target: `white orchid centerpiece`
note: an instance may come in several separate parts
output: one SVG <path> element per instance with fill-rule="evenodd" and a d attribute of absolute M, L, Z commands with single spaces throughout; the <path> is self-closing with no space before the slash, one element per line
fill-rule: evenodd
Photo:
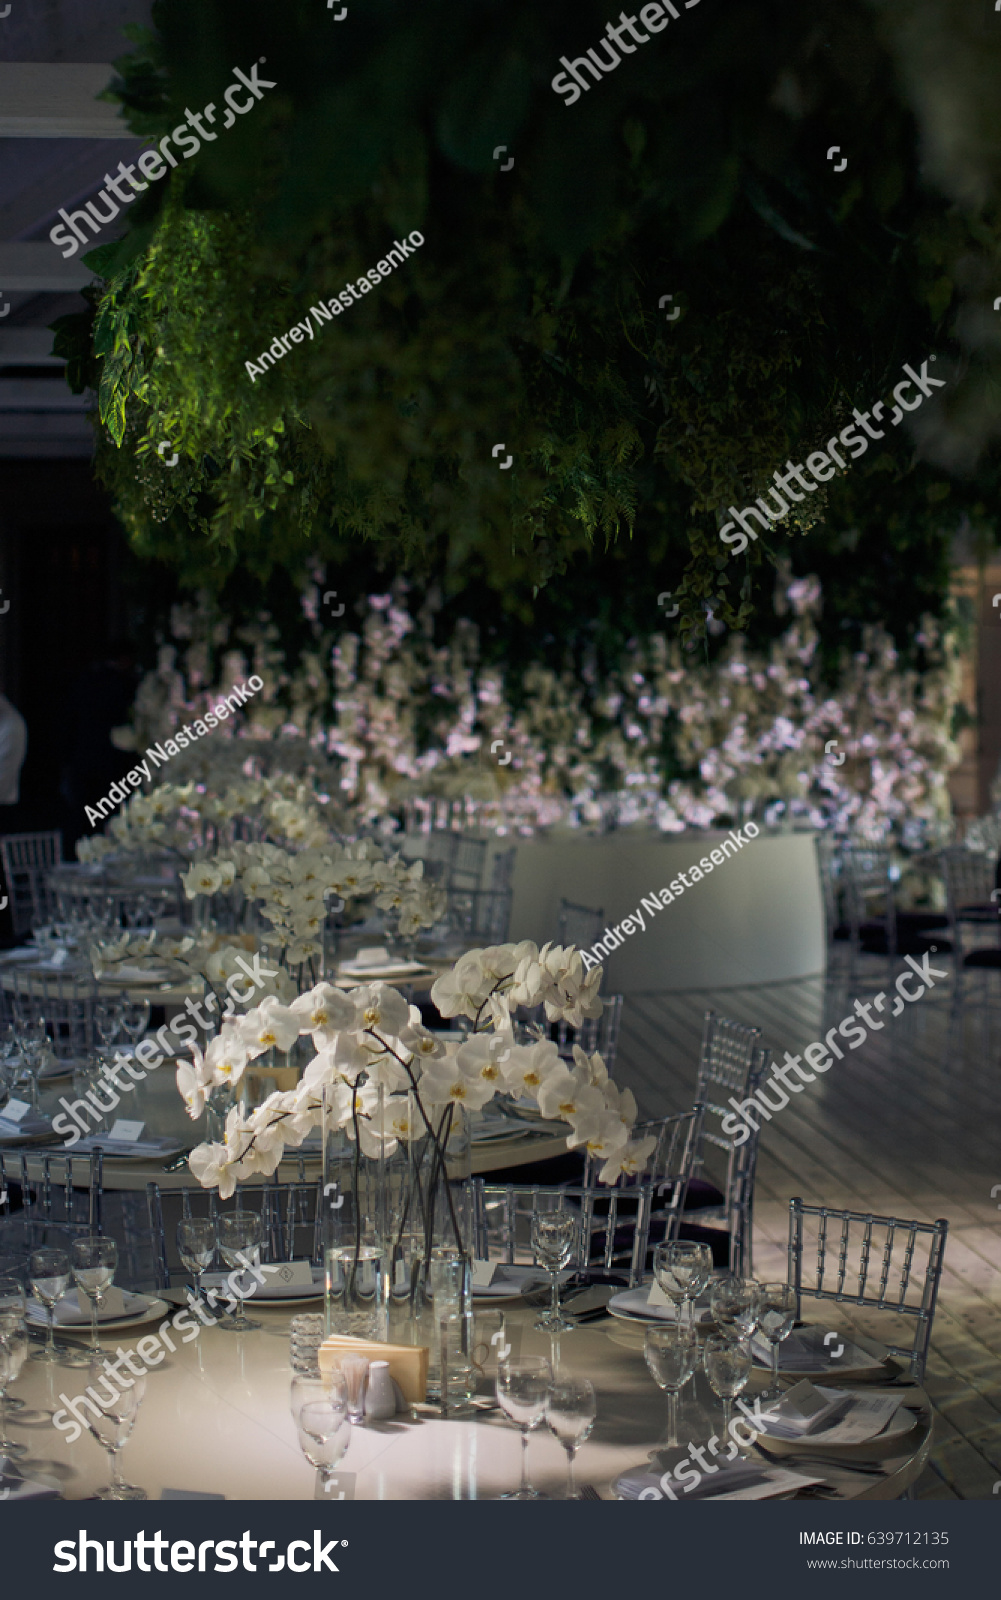
<path fill-rule="evenodd" d="M 422 1024 L 419 1011 L 383 982 L 345 992 L 324 981 L 286 1006 L 271 995 L 243 1017 L 227 1021 L 207 1052 L 178 1067 L 178 1086 L 192 1117 L 197 1117 L 214 1087 L 237 1084 L 248 1063 L 274 1046 L 287 1051 L 299 1035 L 311 1035 L 316 1052 L 295 1089 L 273 1094 L 246 1115 L 234 1107 L 228 1114 L 224 1141 L 200 1145 L 189 1156 L 189 1168 L 200 1183 L 228 1198 L 243 1179 L 274 1174 L 287 1146 L 295 1148 L 322 1122 L 325 1088 L 337 1121 L 364 1156 L 392 1155 L 400 1142 L 430 1135 L 437 1143 L 446 1139 L 455 1107 L 478 1112 L 499 1092 L 531 1100 L 546 1116 L 569 1123 L 568 1145 L 602 1161 L 600 1181 L 612 1184 L 621 1174 L 641 1171 L 655 1141 L 631 1138 L 637 1112 L 632 1094 L 610 1083 L 602 1058 L 575 1048 L 572 1068 L 561 1058 L 556 1042 L 543 1037 L 516 1043 L 511 1011 L 544 1006 L 549 1021 L 579 1022 L 601 1015 L 601 966 L 586 972 L 577 949 L 523 942 L 468 951 L 432 988 L 431 997 L 444 1017 L 465 1016 L 474 1030 L 454 1053 Z"/>

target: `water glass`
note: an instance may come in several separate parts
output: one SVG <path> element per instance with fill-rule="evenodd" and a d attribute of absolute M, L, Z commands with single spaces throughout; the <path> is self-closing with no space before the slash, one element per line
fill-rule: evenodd
<path fill-rule="evenodd" d="M 209 1220 L 183 1217 L 177 1223 L 177 1241 L 178 1253 L 183 1265 L 195 1278 L 196 1297 L 200 1300 L 202 1296 L 202 1276 L 211 1265 L 216 1251 L 216 1235 L 213 1223 Z"/>
<path fill-rule="evenodd" d="M 779 1344 L 786 1339 L 793 1328 L 797 1312 L 797 1300 L 795 1290 L 786 1283 L 767 1283 L 761 1286 L 761 1296 L 759 1322 L 760 1333 L 771 1346 L 772 1364 L 771 1384 L 761 1397 L 770 1401 L 780 1400 L 784 1391 L 779 1382 Z"/>
<path fill-rule="evenodd" d="M 150 1001 L 136 998 L 123 991 L 119 1001 L 119 1015 L 122 1028 L 133 1044 L 137 1044 L 147 1029 L 150 1013 Z"/>
<path fill-rule="evenodd" d="M 558 1276 L 570 1263 L 576 1251 L 579 1216 L 568 1204 L 562 1196 L 536 1196 L 531 1228 L 531 1240 L 535 1259 L 549 1271 L 551 1282 L 551 1308 L 535 1324 L 535 1329 L 551 1332 L 569 1331 L 576 1327 L 575 1321 L 560 1312 Z"/>
<path fill-rule="evenodd" d="M 540 1357 L 522 1357 L 500 1364 L 495 1386 L 496 1397 L 503 1413 L 521 1429 L 521 1478 L 518 1490 L 502 1495 L 501 1499 L 521 1500 L 546 1498 L 530 1484 L 527 1475 L 527 1450 L 529 1433 L 544 1419 L 549 1391 L 552 1383 L 552 1373 L 549 1361 Z"/>
<path fill-rule="evenodd" d="M 98 1317 L 107 1288 L 112 1285 L 117 1265 L 117 1246 L 114 1240 L 104 1236 L 93 1235 L 71 1243 L 71 1269 L 77 1288 L 89 1297 L 91 1312 L 91 1341 L 87 1353 L 97 1360 L 102 1359 L 103 1355 L 98 1336 Z"/>
<path fill-rule="evenodd" d="M 117 998 L 99 998 L 94 1007 L 95 1025 L 103 1045 L 108 1048 L 117 1041 L 120 1035 L 122 1024 L 120 1003 Z"/>
<path fill-rule="evenodd" d="M 299 1445 L 307 1461 L 318 1470 L 313 1499 L 322 1500 L 328 1497 L 334 1485 L 335 1471 L 350 1443 L 352 1425 L 343 1393 L 333 1391 L 324 1398 L 310 1400 L 300 1407 L 296 1421 Z"/>
<path fill-rule="evenodd" d="M 689 1325 L 694 1327 L 695 1302 L 709 1283 L 712 1270 L 712 1255 L 709 1245 L 686 1241 L 657 1245 L 654 1254 L 654 1274 L 660 1287 L 680 1310 L 685 1301 L 689 1306 Z"/>
<path fill-rule="evenodd" d="M 231 1271 L 242 1268 L 245 1274 L 251 1264 L 259 1265 L 261 1237 L 261 1217 L 255 1212 L 238 1210 L 225 1215 L 220 1215 L 217 1221 L 217 1245 L 224 1261 Z M 220 1319 L 219 1326 L 231 1331 L 243 1333 L 261 1327 L 260 1323 L 246 1317 L 244 1301 L 256 1286 L 257 1280 L 253 1279 L 253 1286 L 242 1296 L 238 1296 L 238 1311 L 236 1316 Z"/>
<path fill-rule="evenodd" d="M 713 1392 L 723 1401 L 724 1419 L 724 1438 L 728 1437 L 732 1413 L 732 1401 L 746 1386 L 752 1369 L 752 1357 L 748 1342 L 716 1333 L 707 1337 L 703 1351 L 704 1368 Z"/>
<path fill-rule="evenodd" d="M 714 1282 L 711 1292 L 711 1312 L 713 1320 L 719 1329 L 734 1338 L 749 1339 L 757 1327 L 760 1313 L 760 1288 L 754 1280 L 725 1275 Z"/>
<path fill-rule="evenodd" d="M 0 1455 L 13 1459 L 27 1455 L 27 1447 L 12 1440 L 7 1433 L 7 1401 L 9 1388 L 19 1375 L 28 1354 L 28 1338 L 26 1322 L 26 1302 L 22 1285 L 16 1278 L 0 1278 Z"/>
<path fill-rule="evenodd" d="M 95 1401 L 99 1411 L 88 1410 L 87 1425 L 93 1436 L 109 1455 L 111 1477 L 108 1486 L 95 1492 L 95 1499 L 119 1501 L 141 1501 L 149 1498 L 142 1488 L 128 1483 L 122 1478 L 117 1459 L 132 1433 L 145 1390 L 145 1375 L 133 1376 L 129 1385 L 120 1389 L 107 1376 L 103 1364 L 95 1362 L 90 1370 L 87 1392 Z"/>
<path fill-rule="evenodd" d="M 698 1359 L 698 1341 L 694 1328 L 680 1324 L 675 1325 L 653 1326 L 646 1328 L 644 1353 L 647 1366 L 656 1383 L 668 1396 L 668 1448 L 678 1448 L 678 1415 L 680 1391 L 695 1371 Z"/>
<path fill-rule="evenodd" d="M 568 1460 L 566 1499 L 580 1499 L 576 1488 L 574 1474 L 574 1459 L 577 1451 L 592 1431 L 596 1416 L 596 1402 L 593 1386 L 588 1379 L 557 1373 L 547 1396 L 545 1418 L 548 1428 L 565 1448 Z"/>
<path fill-rule="evenodd" d="M 71 1281 L 71 1268 L 69 1256 L 63 1250 L 48 1248 L 32 1251 L 29 1261 L 30 1285 L 35 1298 L 44 1305 L 48 1313 L 45 1346 L 33 1352 L 32 1359 L 51 1363 L 61 1359 L 55 1344 L 55 1306 L 67 1291 Z"/>

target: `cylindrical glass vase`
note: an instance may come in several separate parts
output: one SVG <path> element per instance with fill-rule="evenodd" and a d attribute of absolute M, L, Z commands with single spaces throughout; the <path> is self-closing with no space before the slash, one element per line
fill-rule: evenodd
<path fill-rule="evenodd" d="M 325 1276 L 326 1331 L 385 1341 L 387 1336 L 386 1307 L 388 1284 L 386 1249 L 388 1229 L 386 1167 L 384 1155 L 366 1156 L 354 1131 L 362 1125 L 360 1090 L 353 1091 L 352 1115 L 346 1127 L 338 1126 L 343 1105 L 342 1086 L 327 1086 L 324 1090 L 323 1129 L 323 1229 Z M 375 1114 L 381 1127 L 384 1092 L 380 1086 Z"/>

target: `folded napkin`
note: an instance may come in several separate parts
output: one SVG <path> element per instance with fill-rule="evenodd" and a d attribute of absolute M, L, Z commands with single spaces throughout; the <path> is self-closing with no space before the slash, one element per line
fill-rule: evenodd
<path fill-rule="evenodd" d="M 93 1134 L 81 1137 L 74 1147 L 75 1154 L 88 1154 L 100 1148 L 106 1158 L 127 1157 L 156 1157 L 177 1153 L 185 1147 L 175 1138 L 168 1136 L 147 1136 L 137 1141 L 123 1140 L 112 1140 L 106 1135 Z"/>
<path fill-rule="evenodd" d="M 832 1376 L 847 1369 L 876 1369 L 882 1366 L 881 1362 L 847 1339 L 828 1340 L 828 1345 L 824 1344 L 825 1332 L 821 1327 L 805 1327 L 791 1333 L 779 1346 L 779 1370 L 792 1373 L 830 1370 Z M 750 1344 L 755 1363 L 771 1368 L 771 1346 L 757 1333 Z M 833 1350 L 841 1351 L 835 1360 L 832 1355 Z"/>
<path fill-rule="evenodd" d="M 26 1139 L 44 1137 L 52 1133 L 52 1124 L 50 1119 L 38 1114 L 30 1113 L 18 1122 L 10 1121 L 0 1115 L 0 1140 L 9 1140 L 17 1138 Z"/>
<path fill-rule="evenodd" d="M 151 1302 L 147 1297 L 120 1290 L 112 1286 L 105 1294 L 103 1307 L 98 1311 L 98 1323 L 108 1322 L 139 1315 L 148 1309 Z M 78 1289 L 72 1289 L 55 1306 L 55 1325 L 66 1327 L 89 1325 L 91 1320 L 90 1302 L 86 1295 L 80 1296 Z M 47 1324 L 48 1313 L 40 1307 L 32 1308 L 27 1312 L 31 1321 Z M 33 1309 L 38 1313 L 33 1316 Z"/>
<path fill-rule="evenodd" d="M 685 1474 L 685 1483 L 675 1483 L 672 1477 L 669 1481 L 677 1500 L 706 1499 L 738 1489 L 745 1489 L 769 1483 L 773 1469 L 758 1462 L 741 1461 L 731 1466 L 722 1466 L 714 1473 L 701 1475 L 697 1484 L 691 1484 L 690 1474 Z M 614 1484 L 615 1491 L 623 1499 L 638 1499 L 642 1491 L 654 1488 L 663 1500 L 670 1499 L 661 1486 L 660 1475 L 645 1470 L 635 1470 L 621 1476 Z"/>
<path fill-rule="evenodd" d="M 18 1473 L 16 1464 L 4 1458 L 2 1462 L 3 1469 L 0 1473 L 0 1504 L 9 1504 L 18 1500 L 41 1499 L 62 1499 L 59 1487 L 54 1481 L 44 1478 L 24 1479 Z"/>

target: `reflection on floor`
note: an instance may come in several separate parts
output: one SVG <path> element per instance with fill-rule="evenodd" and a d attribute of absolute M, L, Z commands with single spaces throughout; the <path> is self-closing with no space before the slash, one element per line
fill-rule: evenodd
<path fill-rule="evenodd" d="M 990 1498 L 1001 1477 L 1001 1139 L 1001 1015 L 997 981 L 988 975 L 969 982 L 961 1014 L 953 1012 L 950 982 L 942 982 L 801 1093 L 762 1130 L 755 1214 L 755 1275 L 785 1280 L 789 1198 L 925 1221 L 946 1217 L 950 1226 L 926 1383 L 938 1413 L 932 1460 L 916 1488 L 918 1498 Z M 864 956 L 850 986 L 838 975 L 767 986 L 627 998 L 614 1077 L 635 1091 L 642 1115 L 659 1116 L 691 1105 L 705 1009 L 760 1027 L 774 1052 L 799 1051 L 879 989 L 888 990 L 903 962 Z M 853 1325 L 843 1307 L 834 1307 L 837 1326 Z"/>

